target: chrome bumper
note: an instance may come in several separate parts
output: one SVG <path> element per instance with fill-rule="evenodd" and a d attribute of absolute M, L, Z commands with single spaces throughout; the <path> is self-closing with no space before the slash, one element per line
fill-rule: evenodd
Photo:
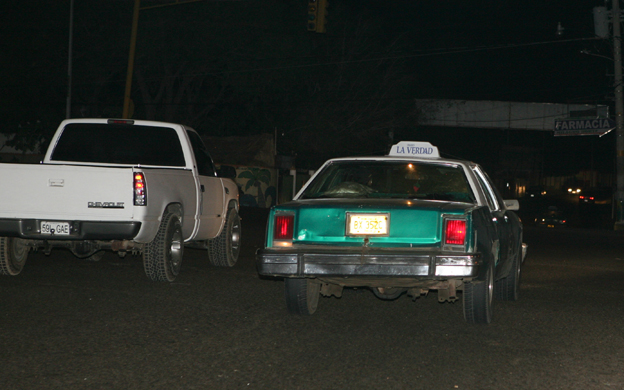
<path fill-rule="evenodd" d="M 426 253 L 396 249 L 359 250 L 355 249 L 328 249 L 306 250 L 289 248 L 285 249 L 276 249 L 269 248 L 257 250 L 256 259 L 258 271 L 261 275 L 285 277 L 346 277 L 369 276 L 382 277 L 413 277 L 421 279 L 472 278 L 478 277 L 482 262 L 480 253 L 462 254 L 447 252 Z"/>

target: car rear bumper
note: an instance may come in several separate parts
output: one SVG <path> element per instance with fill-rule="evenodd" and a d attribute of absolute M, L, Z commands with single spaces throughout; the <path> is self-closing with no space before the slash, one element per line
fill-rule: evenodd
<path fill-rule="evenodd" d="M 256 259 L 258 271 L 261 275 L 269 276 L 290 277 L 408 277 L 423 279 L 476 278 L 483 263 L 480 253 L 462 254 L 447 252 L 426 253 L 401 249 L 330 249 L 276 249 L 268 248 L 257 250 Z"/>
<path fill-rule="evenodd" d="M 17 237 L 25 239 L 48 240 L 130 240 L 136 237 L 141 227 L 141 222 L 109 221 L 68 221 L 71 227 L 70 235 L 42 234 L 40 227 L 42 221 L 34 219 L 0 219 L 0 237 Z"/>

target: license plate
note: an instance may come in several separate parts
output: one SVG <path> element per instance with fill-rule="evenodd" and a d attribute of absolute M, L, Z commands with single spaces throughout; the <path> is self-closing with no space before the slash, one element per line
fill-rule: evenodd
<path fill-rule="evenodd" d="M 389 214 L 353 214 L 347 213 L 347 235 L 388 235 L 389 218 Z"/>
<path fill-rule="evenodd" d="M 50 235 L 70 235 L 70 224 L 67 222 L 59 222 L 45 221 L 41 221 L 40 228 L 41 234 Z"/>

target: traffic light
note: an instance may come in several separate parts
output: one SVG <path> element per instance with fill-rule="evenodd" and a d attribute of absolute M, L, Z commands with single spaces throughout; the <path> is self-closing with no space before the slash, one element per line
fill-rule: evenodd
<path fill-rule="evenodd" d="M 318 8 L 317 0 L 309 0 L 308 5 L 308 18 L 307 27 L 308 31 L 316 31 L 317 22 Z"/>
<path fill-rule="evenodd" d="M 307 27 L 308 31 L 314 31 L 320 33 L 325 33 L 326 31 L 325 25 L 327 21 L 326 20 L 328 4 L 327 0 L 309 0 L 308 5 L 308 22 Z"/>

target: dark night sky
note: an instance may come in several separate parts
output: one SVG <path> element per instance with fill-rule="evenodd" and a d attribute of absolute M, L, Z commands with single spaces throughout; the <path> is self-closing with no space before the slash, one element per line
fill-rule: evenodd
<path fill-rule="evenodd" d="M 472 1 L 460 0 L 432 1 L 358 1 L 344 0 L 354 8 L 370 10 L 383 24 L 384 35 L 389 43 L 399 37 L 408 44 L 402 54 L 416 72 L 422 73 L 424 88 L 420 93 L 432 97 L 547 102 L 590 102 L 603 99 L 605 94 L 612 92 L 604 85 L 606 69 L 612 74 L 612 64 L 606 59 L 587 56 L 579 52 L 584 49 L 606 56 L 610 56 L 610 42 L 590 40 L 594 36 L 592 8 L 605 4 L 599 0 L 578 0 Z M 564 35 L 559 37 L 555 34 L 558 21 L 565 27 Z"/>
<path fill-rule="evenodd" d="M 328 31 L 321 39 L 330 40 L 337 35 L 339 13 L 364 16 L 378 27 L 376 38 L 384 41 L 386 45 L 398 45 L 392 55 L 414 74 L 417 81 L 412 88 L 412 98 L 433 98 L 563 103 L 612 104 L 613 63 L 607 57 L 611 56 L 611 42 L 607 40 L 593 40 L 593 7 L 606 4 L 599 0 L 501 0 L 497 1 L 469 0 L 330 0 Z M 64 115 L 63 90 L 66 84 L 67 34 L 69 15 L 69 0 L 37 0 L 7 4 L 0 17 L 1 52 L 0 67 L 2 105 L 6 107 L 2 127 L 24 121 L 41 102 L 37 100 L 44 88 L 57 90 L 61 100 L 55 104 L 61 120 Z M 110 53 L 111 62 L 119 66 L 121 80 L 127 55 L 132 0 L 110 0 L 105 3 L 75 0 L 75 73 L 83 60 L 81 49 L 100 40 L 117 40 L 117 51 Z M 590 143 L 585 136 L 561 140 L 539 136 L 538 141 L 562 155 L 583 153 L 589 144 L 595 149 L 590 160 L 573 159 L 586 167 L 601 166 L 601 159 L 595 156 L 611 156 L 613 137 L 594 138 Z M 184 14 L 181 7 L 170 7 L 171 19 L 165 26 L 175 32 L 177 23 L 201 23 L 192 12 Z M 305 30 L 305 0 L 274 0 L 278 3 L 301 3 L 302 15 L 293 15 L 301 18 L 301 29 Z M 259 4 L 272 5 L 269 1 L 240 1 L 241 13 Z M 267 22 L 262 16 L 255 21 L 258 33 L 262 33 Z M 558 21 L 565 27 L 565 34 L 559 38 L 555 33 Z M 158 0 L 142 0 L 142 6 L 171 2 Z M 284 38 L 274 34 L 272 45 L 280 45 Z M 502 136 L 487 131 L 478 133 L 485 138 Z M 603 165 L 607 170 L 612 161 L 607 157 Z M 598 56 L 581 54 L 581 50 L 588 50 Z M 106 12 L 100 13 L 99 7 L 106 8 Z M 48 72 L 42 72 L 49 62 Z M 523 142 L 533 142 L 529 136 Z M 290 17 L 284 24 L 293 23 Z"/>
<path fill-rule="evenodd" d="M 606 41 L 583 41 L 579 39 L 593 37 L 592 7 L 605 4 L 599 0 L 502 0 L 496 1 L 468 0 L 331 0 L 327 39 L 331 39 L 332 28 L 340 27 L 331 24 L 332 12 L 337 8 L 353 14 L 368 13 L 381 27 L 383 38 L 389 44 L 400 39 L 403 49 L 396 51 L 396 57 L 409 63 L 422 78 L 417 93 L 424 97 L 551 102 L 587 102 L 604 101 L 606 95 L 611 92 L 605 72 L 612 73 L 612 64 L 606 59 L 580 54 L 580 50 L 587 49 L 599 55 L 610 56 L 610 43 Z M 32 61 L 39 50 L 38 44 L 54 44 L 61 56 L 66 56 L 69 0 L 37 0 L 25 2 L 12 2 L 2 14 L 2 48 L 5 67 L 7 62 Z M 80 49 L 81 35 L 88 34 L 86 23 L 109 24 L 128 29 L 119 44 L 126 51 L 129 26 L 120 22 L 129 22 L 132 5 L 131 0 L 109 0 L 106 9 L 116 8 L 119 13 L 127 13 L 118 20 L 97 20 L 97 2 L 87 4 L 78 0 L 76 4 L 76 50 Z M 566 29 L 563 37 L 554 35 L 559 21 Z M 174 1 L 142 0 L 143 6 Z M 305 0 L 279 0 L 283 2 L 291 1 L 306 4 Z M 185 21 L 173 20 L 170 27 L 175 31 L 175 23 Z"/>
<path fill-rule="evenodd" d="M 327 39 L 331 39 L 332 31 L 331 11 L 338 7 L 353 14 L 366 13 L 372 15 L 374 21 L 381 24 L 382 38 L 389 44 L 400 40 L 403 48 L 396 52 L 396 57 L 409 63 L 422 77 L 417 93 L 425 97 L 459 98 L 547 102 L 590 102 L 604 99 L 611 92 L 604 72 L 612 73 L 611 65 L 607 59 L 580 54 L 581 49 L 587 49 L 600 55 L 610 56 L 610 43 L 605 41 L 581 41 L 593 36 L 592 7 L 604 4 L 599 0 L 502 0 L 497 1 L 437 0 L 331 0 Z M 38 0 L 25 2 L 12 2 L 2 14 L 2 48 L 5 67 L 8 62 L 32 61 L 40 49 L 38 44 L 55 45 L 59 55 L 66 56 L 69 1 Z M 118 45 L 126 50 L 129 27 L 120 22 L 129 22 L 132 0 L 109 0 L 107 9 L 116 8 L 119 13 L 126 13 L 125 20 L 97 20 L 97 3 L 84 3 L 78 0 L 76 4 L 76 49 L 80 50 L 81 34 L 89 34 L 85 22 L 116 25 L 128 29 Z M 566 28 L 564 36 L 558 38 L 555 34 L 558 21 Z M 142 6 L 167 2 L 158 0 L 143 0 Z M 184 21 L 171 21 L 171 28 L 175 31 L 175 23 Z M 298 2 L 305 4 L 305 0 L 279 0 Z"/>
<path fill-rule="evenodd" d="M 592 0 L 542 1 L 417 1 L 375 2 L 375 11 L 386 20 L 385 29 L 389 37 L 405 34 L 412 45 L 406 53 L 415 72 L 422 75 L 417 95 L 424 98 L 483 100 L 613 105 L 613 62 L 606 57 L 612 57 L 612 40 L 594 40 L 593 7 L 602 6 L 605 2 Z M 552 133 L 487 130 L 460 130 L 422 129 L 422 134 L 437 140 L 464 157 L 483 162 L 490 160 L 487 155 L 488 147 L 507 145 L 531 146 L 543 150 L 546 173 L 572 174 L 581 169 L 597 169 L 607 173 L 614 170 L 614 132 L 600 138 L 596 136 L 572 137 L 553 137 Z M 559 21 L 564 28 L 564 34 L 559 37 L 556 33 Z M 582 54 L 584 50 L 597 55 Z"/>

